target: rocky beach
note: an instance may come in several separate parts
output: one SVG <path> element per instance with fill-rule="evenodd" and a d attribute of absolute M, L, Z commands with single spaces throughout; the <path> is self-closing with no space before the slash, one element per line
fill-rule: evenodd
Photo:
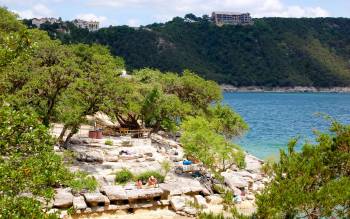
<path fill-rule="evenodd" d="M 144 138 L 132 138 L 127 136 L 113 137 L 105 137 L 101 139 L 92 139 L 87 137 L 86 133 L 80 132 L 71 141 L 68 149 L 73 152 L 73 160 L 70 166 L 71 172 L 83 171 L 94 177 L 98 183 L 96 191 L 84 191 L 77 194 L 69 188 L 56 189 L 55 198 L 51 204 L 54 208 L 50 211 L 61 211 L 61 218 L 184 218 L 195 217 L 201 212 L 225 213 L 223 199 L 220 194 L 224 190 L 228 190 L 234 193 L 237 211 L 245 215 L 250 215 L 256 211 L 255 200 L 255 195 L 261 191 L 268 180 L 261 172 L 262 161 L 247 153 L 245 159 L 246 166 L 243 170 L 234 166 L 222 174 L 222 181 L 211 176 L 209 171 L 205 170 L 200 163 L 192 165 L 195 170 L 198 166 L 204 172 L 209 173 L 205 176 L 194 176 L 191 171 L 178 171 L 184 169 L 183 160 L 185 159 L 183 149 L 177 141 L 171 139 L 163 133 L 153 134 Z M 165 181 L 154 188 L 144 187 L 142 189 L 136 188 L 135 183 L 131 182 L 124 185 L 118 185 L 115 181 L 116 172 L 123 169 L 129 169 L 134 175 L 149 171 L 153 171 L 165 174 Z M 165 173 L 161 166 L 162 162 L 169 162 L 171 169 Z M 59 148 L 55 147 L 56 153 L 63 153 Z M 73 214 L 68 215 L 68 209 L 73 209 Z M 105 145 L 106 140 L 111 141 L 112 145 Z M 59 128 L 56 128 L 53 133 L 57 136 Z M 129 152 L 121 155 L 120 151 Z"/>

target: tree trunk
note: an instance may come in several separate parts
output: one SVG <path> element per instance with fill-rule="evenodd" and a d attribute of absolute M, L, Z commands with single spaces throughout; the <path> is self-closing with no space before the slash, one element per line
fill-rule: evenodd
<path fill-rule="evenodd" d="M 67 129 L 67 127 L 65 124 L 61 132 L 59 138 L 58 136 L 58 141 L 60 144 L 63 143 L 63 138 L 66 133 Z"/>
<path fill-rule="evenodd" d="M 67 149 L 69 142 L 73 135 L 77 133 L 79 129 L 79 128 L 76 124 L 71 130 L 71 131 L 68 135 L 63 145 L 64 148 Z"/>

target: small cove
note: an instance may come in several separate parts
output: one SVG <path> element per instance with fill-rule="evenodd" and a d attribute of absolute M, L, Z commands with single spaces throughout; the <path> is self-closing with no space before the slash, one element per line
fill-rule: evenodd
<path fill-rule="evenodd" d="M 246 151 L 262 159 L 271 156 L 278 156 L 279 148 L 285 148 L 289 140 L 294 137 L 300 137 L 300 143 L 307 141 L 314 141 L 315 137 L 312 130 L 327 131 L 330 122 L 326 120 L 317 113 L 329 115 L 343 123 L 350 124 L 350 93 L 267 93 L 250 92 L 244 93 L 239 92 L 237 93 L 224 93 L 224 103 L 229 105 L 244 118 L 249 125 L 250 129 L 242 138 L 236 140 Z"/>

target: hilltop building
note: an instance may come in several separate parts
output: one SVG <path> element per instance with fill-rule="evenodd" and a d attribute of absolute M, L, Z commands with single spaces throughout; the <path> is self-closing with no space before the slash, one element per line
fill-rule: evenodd
<path fill-rule="evenodd" d="M 48 22 L 48 23 L 52 24 L 57 23 L 59 23 L 59 20 L 55 18 L 35 18 L 33 19 L 32 20 L 32 24 L 39 28 L 40 28 L 41 25 Z"/>
<path fill-rule="evenodd" d="M 99 28 L 99 22 L 95 21 L 87 21 L 79 19 L 75 19 L 74 21 L 73 19 L 73 24 L 76 26 L 80 28 L 85 28 L 89 30 L 90 31 L 97 31 Z"/>
<path fill-rule="evenodd" d="M 212 19 L 214 23 L 218 26 L 227 25 L 252 25 L 253 23 L 252 19 L 249 13 L 245 13 L 227 12 L 213 12 L 212 15 Z"/>

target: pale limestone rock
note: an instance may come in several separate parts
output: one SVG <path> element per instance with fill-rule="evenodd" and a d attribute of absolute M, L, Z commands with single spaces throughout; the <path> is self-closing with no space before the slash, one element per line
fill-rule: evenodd
<path fill-rule="evenodd" d="M 68 208 L 72 206 L 73 204 L 73 195 L 71 193 L 64 189 L 58 189 L 57 191 L 56 189 L 56 194 L 55 194 L 53 206 L 57 208 Z"/>
<path fill-rule="evenodd" d="M 148 199 L 156 197 L 162 196 L 164 192 L 163 191 L 161 188 L 149 188 L 145 189 L 142 189 L 126 190 L 126 193 L 128 200 L 143 199 Z"/>
<path fill-rule="evenodd" d="M 203 196 L 199 195 L 195 195 L 194 198 L 194 202 L 198 205 L 204 208 L 207 208 L 208 207 L 206 201 L 206 200 Z"/>
<path fill-rule="evenodd" d="M 97 162 L 102 163 L 104 159 L 104 157 L 103 152 L 98 150 L 93 150 L 95 151 L 85 151 L 77 152 L 77 159 L 78 161 L 87 162 Z"/>
<path fill-rule="evenodd" d="M 85 198 L 86 203 L 91 207 L 95 207 L 102 203 L 105 203 L 105 196 L 103 195 L 99 192 L 96 192 L 92 193 L 85 193 L 83 194 Z"/>
<path fill-rule="evenodd" d="M 73 206 L 75 210 L 80 210 L 88 208 L 87 207 L 87 203 L 86 205 L 85 200 L 83 196 L 77 196 L 79 197 L 74 197 L 73 200 Z"/>
<path fill-rule="evenodd" d="M 171 196 L 170 203 L 171 205 L 175 212 L 180 211 L 184 209 L 186 204 L 186 200 L 185 197 L 179 196 L 173 196 L 172 198 Z"/>
<path fill-rule="evenodd" d="M 248 187 L 248 181 L 246 179 L 235 172 L 224 172 L 220 174 L 224 177 L 225 184 L 226 183 L 232 190 L 233 188 L 234 187 L 239 188 L 243 188 Z"/>
<path fill-rule="evenodd" d="M 120 186 L 104 186 L 101 188 L 101 192 L 102 192 L 108 197 L 110 201 L 127 200 L 128 198 L 124 189 Z"/>
<path fill-rule="evenodd" d="M 177 178 L 177 179 L 171 182 L 165 183 L 159 185 L 164 191 L 169 192 L 170 195 L 179 195 L 184 194 L 204 192 L 206 193 L 208 192 L 204 191 L 205 189 L 200 183 L 200 182 L 194 179 L 190 178 Z"/>
<path fill-rule="evenodd" d="M 245 169 L 246 170 L 249 172 L 254 173 L 260 173 L 260 170 L 263 162 L 257 158 L 249 154 L 246 154 L 245 159 L 246 166 Z"/>

